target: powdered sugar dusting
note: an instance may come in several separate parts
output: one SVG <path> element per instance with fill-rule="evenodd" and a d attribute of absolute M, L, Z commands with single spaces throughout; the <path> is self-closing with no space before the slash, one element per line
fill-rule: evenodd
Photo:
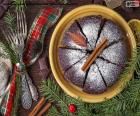
<path fill-rule="evenodd" d="M 111 46 L 103 51 L 103 53 L 99 56 L 101 56 L 106 59 L 114 63 L 122 65 L 125 64 L 126 61 L 128 56 L 127 55 L 127 51 L 126 42 L 125 41 L 122 41 L 118 42 L 118 43 Z"/>
<path fill-rule="evenodd" d="M 122 72 L 122 68 L 116 65 L 109 63 L 108 64 L 105 60 L 104 62 L 103 60 L 98 58 L 96 61 L 97 65 L 98 65 L 99 69 L 101 72 L 108 87 L 109 86 L 110 86 L 114 84 L 119 77 L 120 73 Z"/>
<path fill-rule="evenodd" d="M 69 70 L 65 72 L 64 77 L 69 81 L 78 86 L 82 87 L 83 86 L 84 78 L 85 80 L 85 75 L 86 73 L 82 71 L 81 67 L 83 66 L 85 62 L 87 57 L 85 57 L 85 58 L 78 62 L 77 64 L 73 65 L 73 67 L 69 69 Z"/>
<path fill-rule="evenodd" d="M 98 45 L 102 40 L 103 39 L 105 38 L 108 39 L 109 44 L 115 41 L 117 41 L 123 38 L 123 33 L 121 29 L 118 25 L 115 24 L 117 23 L 112 22 L 114 21 L 109 20 L 107 21 L 106 21 L 102 31 L 101 32 L 100 37 L 97 43 Z"/>
<path fill-rule="evenodd" d="M 84 53 L 78 50 L 74 50 L 66 49 L 59 48 L 59 61 L 63 69 L 64 70 L 68 68 L 68 67 L 72 65 L 86 55 L 86 53 Z"/>
<path fill-rule="evenodd" d="M 90 16 L 88 17 L 84 17 L 86 18 L 79 19 L 79 22 L 83 30 L 83 31 L 85 34 L 88 40 L 89 44 L 90 43 L 89 47 L 91 44 L 91 48 L 92 50 L 95 46 L 96 40 L 98 36 L 99 28 L 100 30 L 101 20 L 101 16 L 91 16 L 93 17 Z M 90 47 L 89 48 L 90 50 Z"/>
<path fill-rule="evenodd" d="M 84 88 L 84 92 L 85 91 L 89 93 L 100 93 L 105 91 L 106 89 L 105 83 L 104 83 L 99 71 L 97 66 L 95 64 L 91 66 L 88 74 Z"/>

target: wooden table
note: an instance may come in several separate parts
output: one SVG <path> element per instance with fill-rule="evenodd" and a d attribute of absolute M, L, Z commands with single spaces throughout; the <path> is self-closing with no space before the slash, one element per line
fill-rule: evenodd
<path fill-rule="evenodd" d="M 48 5 L 48 1 L 46 0 L 27 0 L 27 8 L 26 13 L 27 17 L 28 27 L 31 25 L 34 19 L 34 18 L 40 9 L 47 6 Z M 64 4 L 52 3 L 51 5 L 55 7 L 63 7 L 64 9 L 64 11 L 62 17 L 68 12 L 75 8 L 79 6 L 90 4 L 94 4 L 95 1 L 97 4 L 97 0 L 75 0 L 70 0 L 69 4 L 65 5 Z M 38 70 L 39 65 L 39 61 L 37 61 L 34 65 L 29 68 L 30 76 L 32 77 L 33 81 L 38 88 L 42 79 L 46 79 L 48 73 L 44 70 L 47 70 L 45 69 L 41 71 Z M 133 18 L 137 18 L 140 19 L 140 8 L 137 8 L 126 11 L 121 7 L 117 7 L 119 8 L 113 9 L 122 15 L 126 20 L 127 21 Z M 23 116 L 28 115 L 31 110 L 32 110 L 36 103 L 35 102 L 30 110 L 25 110 L 21 108 L 20 107 L 19 112 L 18 116 Z M 51 37 L 51 35 L 55 26 L 52 29 L 47 32 L 46 37 L 48 42 L 46 42 L 45 47 L 48 46 L 49 46 L 49 41 Z M 46 57 L 45 53 L 41 56 L 40 60 L 41 58 L 45 58 L 44 59 L 43 63 L 46 63 L 49 69 L 48 57 L 47 59 L 48 54 Z M 104 2 L 100 2 L 100 4 L 105 5 L 105 3 Z M 100 0 L 98 0 L 98 1 L 102 1 Z M 52 0 L 48 0 L 50 1 Z"/>

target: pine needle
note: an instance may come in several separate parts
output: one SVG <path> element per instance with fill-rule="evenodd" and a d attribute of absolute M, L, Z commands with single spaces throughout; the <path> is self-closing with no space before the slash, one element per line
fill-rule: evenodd
<path fill-rule="evenodd" d="M 0 56 L 4 58 L 8 58 L 12 60 L 10 61 L 14 64 L 18 63 L 19 62 L 19 58 L 15 51 L 12 49 L 11 45 L 9 45 L 5 40 L 5 43 L 2 39 L 0 42 L 0 48 L 2 48 L 4 52 L 2 53 L 0 53 Z"/>
<path fill-rule="evenodd" d="M 61 114 L 60 114 L 55 106 L 52 106 L 49 110 L 47 114 L 47 116 L 61 116 Z"/>
<path fill-rule="evenodd" d="M 19 11 L 23 9 L 23 7 L 24 9 L 26 5 L 25 0 L 12 0 L 12 5 L 15 6 L 16 10 Z"/>
<path fill-rule="evenodd" d="M 73 115 L 69 112 L 68 108 L 69 104 L 75 104 L 77 108 L 77 112 L 74 114 L 78 116 L 83 116 L 87 115 L 91 116 L 93 114 L 90 112 L 90 108 L 85 103 L 81 102 L 80 98 L 79 100 L 78 100 L 71 97 L 63 93 L 63 92 L 59 86 L 57 85 L 55 81 L 48 79 L 47 81 L 43 81 L 41 85 L 40 90 L 46 98 L 46 99 L 50 101 L 54 101 L 57 102 L 60 107 L 61 116 L 62 115 L 66 116 L 70 116 Z M 53 113 L 56 111 L 52 110 L 51 109 L 51 113 Z"/>
<path fill-rule="evenodd" d="M 15 16 L 11 13 L 8 11 L 4 17 L 4 21 L 8 26 L 11 30 L 15 30 L 16 25 L 15 24 Z"/>

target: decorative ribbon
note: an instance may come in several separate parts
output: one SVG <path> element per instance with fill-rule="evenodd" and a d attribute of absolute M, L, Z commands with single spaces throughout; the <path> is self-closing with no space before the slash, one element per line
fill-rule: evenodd
<path fill-rule="evenodd" d="M 54 25 L 60 16 L 62 12 L 62 8 L 56 8 L 48 7 L 42 10 L 41 11 L 39 15 L 38 15 L 33 23 L 33 24 L 29 33 L 29 35 L 27 39 L 28 42 L 27 43 L 25 53 L 23 58 L 24 62 L 26 65 L 29 64 L 29 63 L 31 60 L 34 53 L 33 53 L 32 49 L 35 43 L 36 44 L 38 42 L 43 43 L 45 35 L 49 28 Z"/>

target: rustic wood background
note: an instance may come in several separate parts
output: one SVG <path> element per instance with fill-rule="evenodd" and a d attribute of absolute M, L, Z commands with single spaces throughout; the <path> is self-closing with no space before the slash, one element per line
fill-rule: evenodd
<path fill-rule="evenodd" d="M 62 17 L 67 13 L 73 9 L 79 6 L 90 4 L 98 4 L 105 5 L 105 3 L 101 0 L 70 0 L 68 4 L 66 5 L 55 2 L 51 3 L 52 1 L 56 1 L 54 0 L 26 0 L 27 4 L 26 14 L 27 18 L 28 26 L 30 29 L 30 26 L 32 23 L 36 15 L 40 9 L 45 7 L 49 4 L 55 7 L 63 7 L 64 9 L 62 16 Z M 42 79 L 46 79 L 49 72 L 50 67 L 49 69 L 48 57 L 48 53 L 49 41 L 51 37 L 51 35 L 55 26 L 52 29 L 47 32 L 46 37 L 46 42 L 44 48 L 44 52 L 40 58 L 34 65 L 29 68 L 29 72 L 32 79 L 35 85 L 38 87 L 40 86 L 40 83 Z M 125 19 L 127 21 L 134 18 L 140 19 L 140 8 L 126 8 L 123 6 L 122 6 L 115 9 L 114 10 L 121 14 Z M 18 116 L 27 116 L 29 113 L 37 103 L 34 103 L 31 109 L 29 110 L 25 110 L 21 108 L 20 107 L 19 112 Z M 39 70 L 39 64 L 41 63 L 45 64 L 43 69 Z M 40 95 L 41 97 L 41 92 Z"/>

